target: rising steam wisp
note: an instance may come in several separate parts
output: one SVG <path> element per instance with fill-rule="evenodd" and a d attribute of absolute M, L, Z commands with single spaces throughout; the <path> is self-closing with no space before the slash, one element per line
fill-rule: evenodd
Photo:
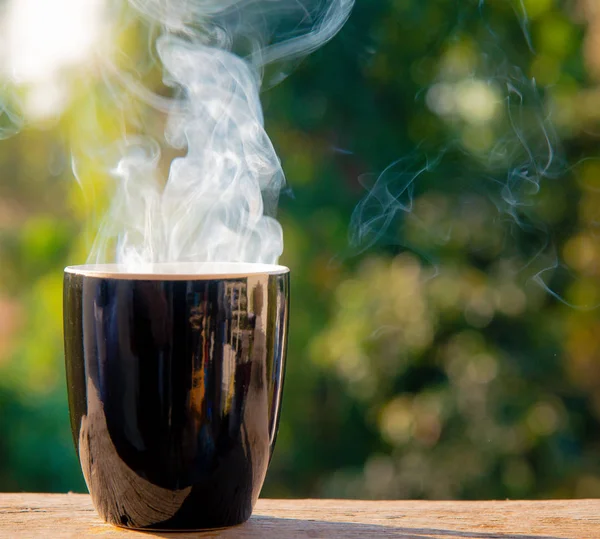
<path fill-rule="evenodd" d="M 171 101 L 151 95 L 134 79 L 117 74 L 127 89 L 169 114 L 163 142 L 172 148 L 187 150 L 186 156 L 173 159 L 166 183 L 160 177 L 161 146 L 148 138 L 127 136 L 120 146 L 120 159 L 112 171 L 117 182 L 109 211 L 90 255 L 90 262 L 108 262 L 114 260 L 129 267 L 161 262 L 250 262 L 275 263 L 283 250 L 282 229 L 274 217 L 280 191 L 285 181 L 279 160 L 264 127 L 260 96 L 263 70 L 267 64 L 295 61 L 321 46 L 337 33 L 349 16 L 354 0 L 281 0 L 277 2 L 244 0 L 174 2 L 131 0 L 131 4 L 144 19 L 162 28 L 154 46 L 164 71 L 163 82 L 174 90 L 175 98 Z M 235 54 L 236 48 L 244 48 L 246 55 Z"/>

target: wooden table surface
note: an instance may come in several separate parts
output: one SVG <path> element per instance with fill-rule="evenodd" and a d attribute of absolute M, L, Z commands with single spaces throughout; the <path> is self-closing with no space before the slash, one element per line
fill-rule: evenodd
<path fill-rule="evenodd" d="M 260 500 L 251 520 L 243 525 L 225 530 L 200 533 L 144 533 L 119 529 L 103 523 L 95 513 L 88 495 L 76 494 L 0 494 L 0 539 L 42 538 L 46 539 L 85 538 L 116 539 L 187 538 L 270 539 L 328 538 L 453 539 L 600 539 L 600 500 L 546 501 L 496 501 L 476 502 L 382 501 L 300 500 Z"/>

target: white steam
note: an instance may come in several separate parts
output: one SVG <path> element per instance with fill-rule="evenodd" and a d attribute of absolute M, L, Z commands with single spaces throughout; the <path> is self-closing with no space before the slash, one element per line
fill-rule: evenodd
<path fill-rule="evenodd" d="M 171 101 L 152 95 L 134 79 L 121 76 L 128 90 L 169 114 L 163 142 L 173 148 L 187 150 L 187 154 L 172 161 L 166 183 L 160 176 L 161 145 L 145 137 L 128 137 L 122 145 L 120 160 L 112 172 L 117 181 L 113 201 L 90 256 L 89 262 L 117 262 L 131 267 L 164 262 L 247 262 L 276 263 L 283 249 L 282 229 L 274 216 L 280 191 L 285 181 L 279 160 L 265 130 L 259 94 L 264 67 L 269 64 L 296 60 L 320 47 L 337 33 L 349 16 L 354 0 L 129 0 L 139 14 L 162 30 L 154 46 L 163 67 L 165 84 L 173 88 L 177 98 Z"/>

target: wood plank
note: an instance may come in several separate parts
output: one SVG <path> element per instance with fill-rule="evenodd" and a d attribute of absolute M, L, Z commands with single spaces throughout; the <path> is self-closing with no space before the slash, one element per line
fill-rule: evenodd
<path fill-rule="evenodd" d="M 244 525 L 226 530 L 197 533 L 143 533 L 115 528 L 102 522 L 95 513 L 88 495 L 76 494 L 0 494 L 0 539 L 57 539 L 97 537 L 103 539 L 146 539 L 157 537 L 179 539 L 200 538 L 256 539 L 376 538 L 411 539 L 600 539 L 600 500 L 544 501 L 498 501 L 472 502 L 309 500 L 260 500 L 251 520 Z"/>

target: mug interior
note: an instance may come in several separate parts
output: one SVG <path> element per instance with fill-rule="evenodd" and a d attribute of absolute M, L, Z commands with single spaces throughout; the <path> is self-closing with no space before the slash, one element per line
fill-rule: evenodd
<path fill-rule="evenodd" d="M 254 263 L 236 262 L 169 262 L 131 265 L 117 264 L 90 264 L 65 267 L 65 273 L 76 274 L 91 277 L 134 280 L 202 280 L 236 278 L 254 275 L 276 275 L 288 273 L 290 269 L 282 265 Z"/>

